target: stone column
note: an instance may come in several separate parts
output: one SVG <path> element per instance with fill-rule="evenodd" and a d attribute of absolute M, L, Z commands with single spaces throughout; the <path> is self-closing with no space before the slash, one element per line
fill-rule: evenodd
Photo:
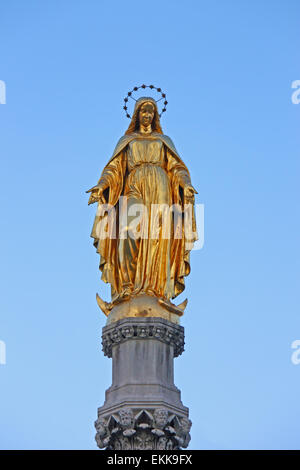
<path fill-rule="evenodd" d="M 175 449 L 186 448 L 190 440 L 190 434 L 191 422 L 188 417 L 188 409 L 181 402 L 180 391 L 174 384 L 174 370 L 173 359 L 181 354 L 184 349 L 184 328 L 165 319 L 156 317 L 139 318 L 129 317 L 115 322 L 103 328 L 102 341 L 103 351 L 106 356 L 112 358 L 112 384 L 106 392 L 104 405 L 98 409 L 98 418 L 95 425 L 97 431 L 96 440 L 98 447 L 110 450 L 153 449 Z"/>

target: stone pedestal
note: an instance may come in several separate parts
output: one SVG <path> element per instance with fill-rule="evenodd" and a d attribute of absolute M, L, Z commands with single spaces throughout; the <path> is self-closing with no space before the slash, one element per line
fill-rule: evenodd
<path fill-rule="evenodd" d="M 104 405 L 98 409 L 98 418 L 95 425 L 97 431 L 96 440 L 98 447 L 115 450 L 146 449 L 178 449 L 187 447 L 190 439 L 189 431 L 191 426 L 191 422 L 188 417 L 188 409 L 182 404 L 179 390 L 174 384 L 174 370 L 173 359 L 181 354 L 184 349 L 184 328 L 165 319 L 156 317 L 138 318 L 132 318 L 128 317 L 103 327 L 102 342 L 104 355 L 112 358 L 112 384 L 106 392 Z"/>

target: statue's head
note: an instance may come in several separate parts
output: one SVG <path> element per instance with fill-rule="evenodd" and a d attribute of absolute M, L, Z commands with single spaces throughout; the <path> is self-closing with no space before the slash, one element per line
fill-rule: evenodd
<path fill-rule="evenodd" d="M 98 433 L 102 436 L 105 434 L 106 430 L 106 423 L 105 419 L 101 418 L 98 418 L 95 422 L 95 427 Z"/>
<path fill-rule="evenodd" d="M 154 412 L 154 417 L 156 425 L 158 428 L 162 428 L 167 425 L 168 419 L 168 413 L 167 409 L 162 408 L 160 409 L 156 409 Z"/>
<path fill-rule="evenodd" d="M 133 413 L 131 409 L 129 408 L 124 408 L 119 411 L 120 422 L 122 426 L 127 427 L 132 426 L 133 424 Z"/>
<path fill-rule="evenodd" d="M 149 97 L 140 97 L 136 102 L 133 115 L 129 126 L 125 134 L 130 134 L 134 132 L 139 132 L 141 124 L 145 126 L 151 124 L 152 132 L 157 132 L 162 134 L 162 130 L 160 124 L 160 120 L 157 106 L 156 102 L 153 98 Z"/>

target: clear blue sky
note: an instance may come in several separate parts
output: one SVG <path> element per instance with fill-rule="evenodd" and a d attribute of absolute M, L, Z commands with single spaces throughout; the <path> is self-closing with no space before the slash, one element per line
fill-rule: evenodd
<path fill-rule="evenodd" d="M 186 292 L 177 300 L 190 299 L 182 324 L 186 330 L 186 352 L 175 361 L 175 384 L 182 389 L 182 402 L 189 407 L 193 423 L 191 449 L 274 449 L 299 448 L 300 420 L 300 366 L 291 363 L 291 343 L 300 337 L 299 300 L 299 106 L 291 103 L 291 82 L 300 78 L 299 57 L 299 30 L 300 4 L 297 0 L 199 1 L 49 1 L 2 1 L 0 23 L 0 80 L 6 81 L 6 105 L 0 105 L 1 194 L 0 339 L 6 343 L 7 363 L 0 366 L 0 447 L 10 449 L 95 449 L 93 420 L 104 401 L 104 391 L 111 385 L 111 361 L 103 356 L 99 340 L 106 319 L 95 302 L 95 292 L 108 299 L 110 289 L 99 280 L 98 257 L 89 237 L 96 208 L 88 205 L 85 190 L 95 184 L 117 141 L 129 124 L 122 109 L 122 97 L 135 85 L 152 82 L 167 91 L 168 111 L 162 118 L 163 131 L 171 137 L 191 171 L 193 184 L 198 190 L 197 202 L 205 204 L 205 243 L 203 249 L 191 253 L 192 273 L 186 280 Z"/>

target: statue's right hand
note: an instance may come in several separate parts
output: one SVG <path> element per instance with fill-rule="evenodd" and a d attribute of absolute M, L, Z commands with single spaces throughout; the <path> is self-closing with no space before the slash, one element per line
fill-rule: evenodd
<path fill-rule="evenodd" d="M 89 205 L 94 203 L 97 202 L 97 201 L 102 203 L 102 204 L 106 203 L 105 199 L 103 195 L 103 191 L 107 188 L 103 186 L 105 185 L 99 184 L 86 191 L 86 193 L 91 193 L 88 203 Z"/>

